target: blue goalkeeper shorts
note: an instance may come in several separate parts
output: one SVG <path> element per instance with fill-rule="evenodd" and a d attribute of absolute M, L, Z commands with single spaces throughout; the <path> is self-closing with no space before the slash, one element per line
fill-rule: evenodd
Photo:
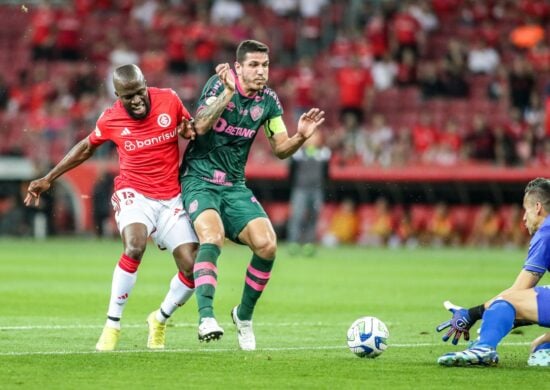
<path fill-rule="evenodd" d="M 538 324 L 543 327 L 547 327 L 550 328 L 550 284 L 545 286 L 539 286 L 534 288 L 537 295 L 538 317 Z"/>

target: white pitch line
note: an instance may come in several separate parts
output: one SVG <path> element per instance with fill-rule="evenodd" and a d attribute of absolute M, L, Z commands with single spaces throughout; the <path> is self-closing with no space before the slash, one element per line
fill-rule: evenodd
<path fill-rule="evenodd" d="M 235 352 L 241 352 L 236 348 L 201 348 L 197 349 L 189 348 L 178 348 L 176 349 L 168 349 L 161 351 L 154 351 L 146 349 L 128 350 L 122 350 L 109 352 L 85 351 L 38 351 L 16 352 L 0 352 L 0 357 L 23 356 L 42 356 L 65 355 L 89 355 L 96 354 L 100 355 L 107 354 L 126 354 L 149 353 L 212 353 Z M 336 346 L 315 346 L 293 347 L 276 347 L 260 348 L 255 352 L 278 352 L 293 351 L 316 350 L 331 350 L 346 349 L 347 345 L 340 345 Z M 411 343 L 409 344 L 390 344 L 388 348 L 407 348 L 428 347 L 441 346 L 441 343 Z M 512 346 L 524 346 L 531 344 L 528 342 L 508 342 L 501 345 Z"/>
<path fill-rule="evenodd" d="M 90 325 L 92 324 L 73 324 L 71 325 L 32 325 L 10 326 L 0 326 L 0 331 L 17 331 L 40 330 L 55 330 L 78 329 L 102 329 L 105 324 Z M 327 326 L 330 324 L 318 322 L 313 322 L 309 323 L 305 322 L 286 322 L 282 323 L 276 322 L 278 323 L 255 323 L 256 326 L 269 327 L 296 327 L 300 326 L 311 327 L 316 327 Z M 169 323 L 167 327 L 197 327 L 197 323 Z M 122 328 L 142 328 L 146 327 L 144 320 L 143 324 L 124 324 Z M 229 322 L 225 325 L 231 325 Z M 331 326 L 336 325 L 332 323 Z M 224 325 L 221 321 L 220 324 Z"/>

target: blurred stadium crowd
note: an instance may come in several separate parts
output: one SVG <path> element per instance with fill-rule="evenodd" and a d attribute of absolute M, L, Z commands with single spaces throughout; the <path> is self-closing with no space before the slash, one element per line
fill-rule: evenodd
<path fill-rule="evenodd" d="M 118 64 L 139 63 L 151 86 L 174 88 L 192 113 L 201 87 L 217 62 L 233 61 L 236 43 L 247 37 L 268 43 L 271 49 L 270 83 L 279 92 L 290 127 L 305 109 L 317 105 L 327 112 L 328 120 L 324 130 L 325 142 L 333 151 L 331 164 L 362 166 L 402 166 L 416 164 L 451 166 L 467 162 L 513 166 L 550 165 L 550 2 L 543 0 L 254 0 L 74 0 L 0 4 L 0 133 L 4 141 L 0 146 L 0 156 L 24 156 L 31 159 L 40 172 L 59 160 L 76 141 L 90 133 L 100 112 L 115 99 L 110 82 L 110 73 Z M 273 161 L 265 137 L 258 137 L 250 160 L 263 163 Z M 115 150 L 104 146 L 96 158 L 112 160 Z"/>

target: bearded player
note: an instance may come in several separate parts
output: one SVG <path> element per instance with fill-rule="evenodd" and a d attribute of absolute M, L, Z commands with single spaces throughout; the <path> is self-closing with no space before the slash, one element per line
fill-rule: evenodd
<path fill-rule="evenodd" d="M 61 161 L 46 175 L 30 183 L 25 201 L 25 205 L 38 205 L 40 194 L 48 189 L 58 177 L 89 159 L 100 145 L 109 140 L 115 143 L 119 156 L 120 173 L 114 180 L 115 189 L 112 199 L 116 222 L 122 238 L 124 250 L 114 270 L 111 293 L 106 322 L 96 347 L 97 351 L 111 351 L 115 349 L 120 336 L 122 314 L 137 277 L 137 271 L 143 257 L 149 236 L 161 248 L 167 248 L 172 254 L 180 271 L 171 279 L 169 290 L 159 309 L 148 315 L 149 333 L 147 347 L 153 349 L 164 349 L 166 321 L 176 309 L 187 301 L 194 291 L 193 264 L 197 248 L 197 239 L 182 205 L 178 175 L 179 159 L 178 134 L 186 138 L 194 138 L 190 115 L 175 92 L 170 89 L 148 88 L 142 71 L 135 65 L 123 65 L 113 72 L 113 82 L 117 99 L 113 106 L 105 110 L 97 121 L 95 130 L 73 147 Z"/>

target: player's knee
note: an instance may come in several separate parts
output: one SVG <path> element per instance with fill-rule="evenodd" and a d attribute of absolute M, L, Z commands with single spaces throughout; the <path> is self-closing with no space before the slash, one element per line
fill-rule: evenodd
<path fill-rule="evenodd" d="M 257 255 L 265 259 L 273 259 L 276 257 L 277 245 L 276 240 L 272 239 L 265 239 L 255 242 L 253 250 Z"/>
<path fill-rule="evenodd" d="M 138 238 L 131 238 L 126 241 L 124 253 L 128 256 L 132 258 L 137 260 L 141 260 L 145 251 L 146 247 L 146 242 Z"/>
<path fill-rule="evenodd" d="M 190 277 L 192 278 L 194 262 L 197 253 L 198 245 L 194 243 L 189 244 L 184 244 L 179 246 L 174 250 L 173 255 L 177 265 L 179 271 L 183 273 L 186 277 Z"/>

